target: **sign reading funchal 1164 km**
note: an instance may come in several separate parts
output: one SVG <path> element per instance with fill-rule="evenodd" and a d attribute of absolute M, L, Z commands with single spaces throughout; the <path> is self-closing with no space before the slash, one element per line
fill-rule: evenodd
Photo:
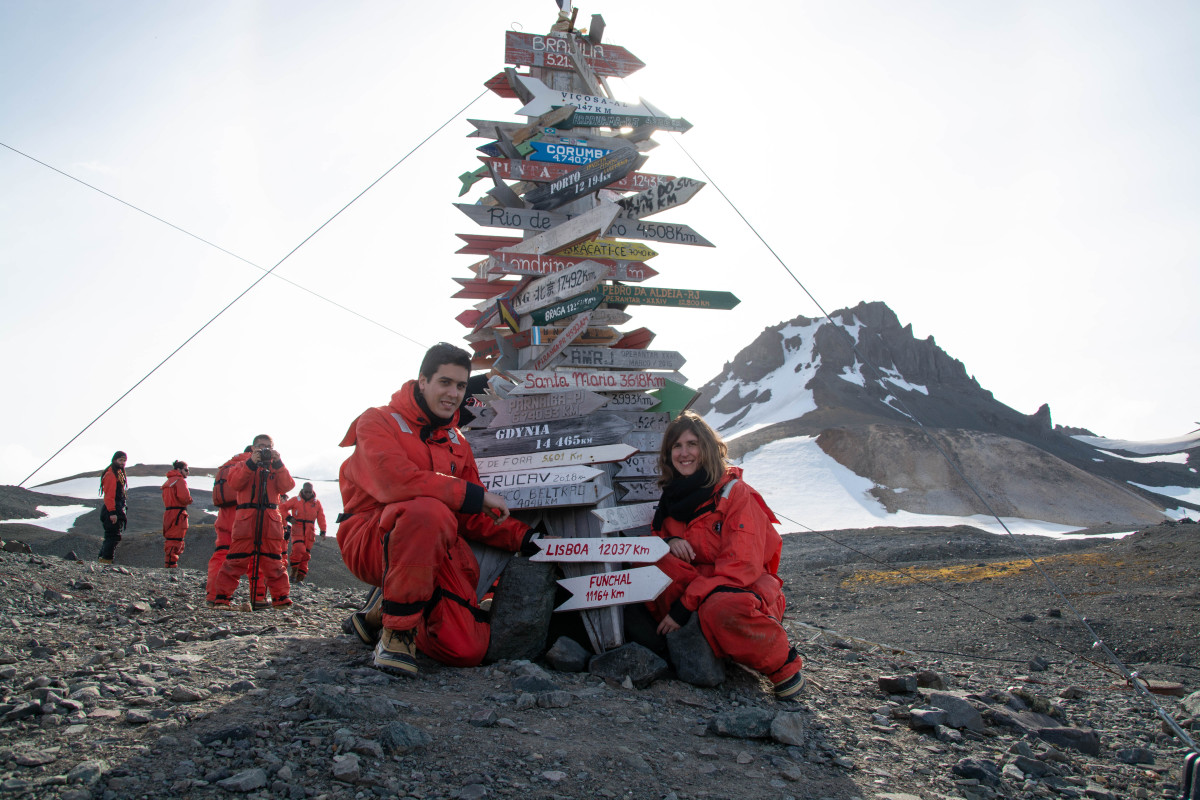
<path fill-rule="evenodd" d="M 580 609 L 598 651 L 621 643 L 620 621 L 606 607 L 652 600 L 670 581 L 653 564 L 668 550 L 662 540 L 647 537 L 654 501 L 657 453 L 667 421 L 695 397 L 677 371 L 686 361 L 680 352 L 647 350 L 655 333 L 644 328 L 626 331 L 611 327 L 631 320 L 626 308 L 647 305 L 684 309 L 730 309 L 739 301 L 726 290 L 656 287 L 660 266 L 652 270 L 645 262 L 659 254 L 645 244 L 713 246 L 687 224 L 657 219 L 677 212 L 705 186 L 700 180 L 641 171 L 655 131 L 687 131 L 691 123 L 666 114 L 646 100 L 631 102 L 612 96 L 605 78 L 627 76 L 645 65 L 625 48 L 603 41 L 604 21 L 595 14 L 588 34 L 574 29 L 575 15 L 567 11 L 545 36 L 508 31 L 503 45 L 507 69 L 485 83 L 497 95 L 518 100 L 524 122 L 472 120 L 473 136 L 494 139 L 481 147 L 483 165 L 461 175 L 464 195 L 477 183 L 487 191 L 473 203 L 456 206 L 481 228 L 506 228 L 510 236 L 459 234 L 476 260 L 456 296 L 480 302 L 458 316 L 475 353 L 473 367 L 490 371 L 487 390 L 475 397 L 485 406 L 466 435 L 476 454 L 483 484 L 505 497 L 511 509 L 531 525 L 541 520 L 554 538 L 543 541 L 539 560 L 556 560 L 567 577 L 559 583 L 574 594 L 559 610 Z"/>

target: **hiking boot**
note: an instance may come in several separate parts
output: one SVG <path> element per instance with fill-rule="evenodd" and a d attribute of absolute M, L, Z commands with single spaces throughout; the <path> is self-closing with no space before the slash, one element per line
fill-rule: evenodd
<path fill-rule="evenodd" d="M 228 608 L 230 604 L 226 603 L 220 603 L 213 601 L 206 601 L 206 605 L 208 609 Z"/>
<path fill-rule="evenodd" d="M 307 573 L 298 570 L 294 570 L 291 582 L 296 583 L 302 583 L 305 579 Z"/>
<path fill-rule="evenodd" d="M 344 621 L 342 627 L 344 632 L 349 635 L 357 635 L 366 646 L 373 647 L 379 641 L 382 627 L 382 590 L 377 587 L 373 587 L 368 594 L 366 602 L 360 611 L 354 613 Z"/>
<path fill-rule="evenodd" d="M 794 701 L 798 702 L 801 694 L 806 684 L 806 680 L 802 671 L 778 683 L 774 684 L 774 694 L 778 700 L 787 701 Z"/>
<path fill-rule="evenodd" d="M 419 671 L 416 662 L 415 628 L 405 631 L 397 631 L 383 628 L 379 641 L 375 647 L 373 661 L 376 668 L 391 674 L 412 677 L 417 675 Z"/>
<path fill-rule="evenodd" d="M 101 557 L 102 558 L 98 558 L 98 563 L 103 564 L 112 564 L 114 559 L 109 558 L 105 558 Z"/>

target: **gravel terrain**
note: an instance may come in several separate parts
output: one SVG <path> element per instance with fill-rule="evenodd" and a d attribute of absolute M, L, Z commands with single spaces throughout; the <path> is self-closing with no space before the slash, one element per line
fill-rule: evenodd
<path fill-rule="evenodd" d="M 523 798 L 862 798 L 866 800 L 965 798 L 1161 798 L 1176 790 L 1185 747 L 1165 730 L 1153 707 L 1105 663 L 1074 615 L 1077 608 L 1112 649 L 1173 695 L 1155 695 L 1165 712 L 1200 734 L 1200 695 L 1182 696 L 1200 688 L 1200 593 L 1195 584 L 1200 525 L 1163 524 L 1121 540 L 1021 540 L 1067 597 L 1056 595 L 1014 542 L 967 528 L 851 531 L 787 535 L 782 568 L 790 609 L 785 623 L 808 663 L 809 684 L 801 704 L 779 704 L 762 691 L 761 678 L 732 667 L 717 687 L 698 688 L 668 674 L 642 682 L 637 675 L 555 670 L 546 662 L 504 661 L 472 669 L 444 668 L 422 657 L 418 679 L 392 678 L 369 668 L 369 651 L 341 632 L 341 622 L 363 595 L 345 574 L 332 539 L 316 549 L 312 582 L 294 588 L 297 607 L 283 611 L 242 612 L 205 609 L 201 570 L 161 568 L 161 540 L 145 530 L 128 534 L 112 567 L 94 563 L 99 533 L 55 534 L 30 526 L 0 525 L 0 539 L 26 541 L 34 552 L 0 552 L 0 796 L 43 798 Z M 184 563 L 203 564 L 212 548 L 200 528 L 190 535 Z M 69 541 L 78 542 L 79 562 L 58 551 Z"/>

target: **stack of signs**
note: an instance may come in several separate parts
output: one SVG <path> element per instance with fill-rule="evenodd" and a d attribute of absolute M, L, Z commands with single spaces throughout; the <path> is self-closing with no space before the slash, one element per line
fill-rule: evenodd
<path fill-rule="evenodd" d="M 739 300 L 728 292 L 653 286 L 659 272 L 646 263 L 659 254 L 647 244 L 713 246 L 688 225 L 647 219 L 686 203 L 705 185 L 701 181 L 643 171 L 654 130 L 686 131 L 686 120 L 672 118 L 642 99 L 637 104 L 611 97 L 604 78 L 629 74 L 643 64 L 622 47 L 601 43 L 594 20 L 591 37 L 571 31 L 540 36 L 509 32 L 506 36 L 507 88 L 496 75 L 490 82 L 500 95 L 521 98 L 524 122 L 472 120 L 473 136 L 491 138 L 481 169 L 463 175 L 465 191 L 480 181 L 488 190 L 473 203 L 456 206 L 471 220 L 488 231 L 460 235 L 476 259 L 456 296 L 478 301 L 456 318 L 466 326 L 476 368 L 493 372 L 476 428 L 466 431 L 487 488 L 504 496 L 510 508 L 528 521 L 542 520 L 564 542 L 624 533 L 644 534 L 657 499 L 657 455 L 667 423 L 694 395 L 678 371 L 686 361 L 679 352 L 647 349 L 654 334 L 646 329 L 620 330 L 640 304 L 695 309 L 731 309 Z M 607 577 L 583 592 L 582 607 L 617 605 L 644 594 L 659 581 Z M 622 575 L 613 568 L 634 558 L 594 558 L 593 574 Z M 621 643 L 619 630 L 592 636 L 598 650 Z M 588 569 L 576 558 L 562 560 L 566 574 Z"/>

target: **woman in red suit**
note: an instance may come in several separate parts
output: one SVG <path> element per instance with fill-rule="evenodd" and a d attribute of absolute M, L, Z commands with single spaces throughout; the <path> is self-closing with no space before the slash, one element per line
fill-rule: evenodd
<path fill-rule="evenodd" d="M 716 432 L 697 414 L 685 410 L 667 427 L 659 457 L 661 499 L 651 528 L 667 541 L 671 552 L 656 563 L 673 581 L 652 605 L 660 635 L 678 630 L 696 613 L 703 633 L 718 658 L 727 657 L 764 675 L 772 682 L 777 699 L 794 700 L 804 687 L 803 662 L 780 625 L 786 604 L 777 572 L 783 540 L 773 526 L 779 522 L 759 494 L 742 479 L 742 470 L 726 463 L 727 448 Z"/>

